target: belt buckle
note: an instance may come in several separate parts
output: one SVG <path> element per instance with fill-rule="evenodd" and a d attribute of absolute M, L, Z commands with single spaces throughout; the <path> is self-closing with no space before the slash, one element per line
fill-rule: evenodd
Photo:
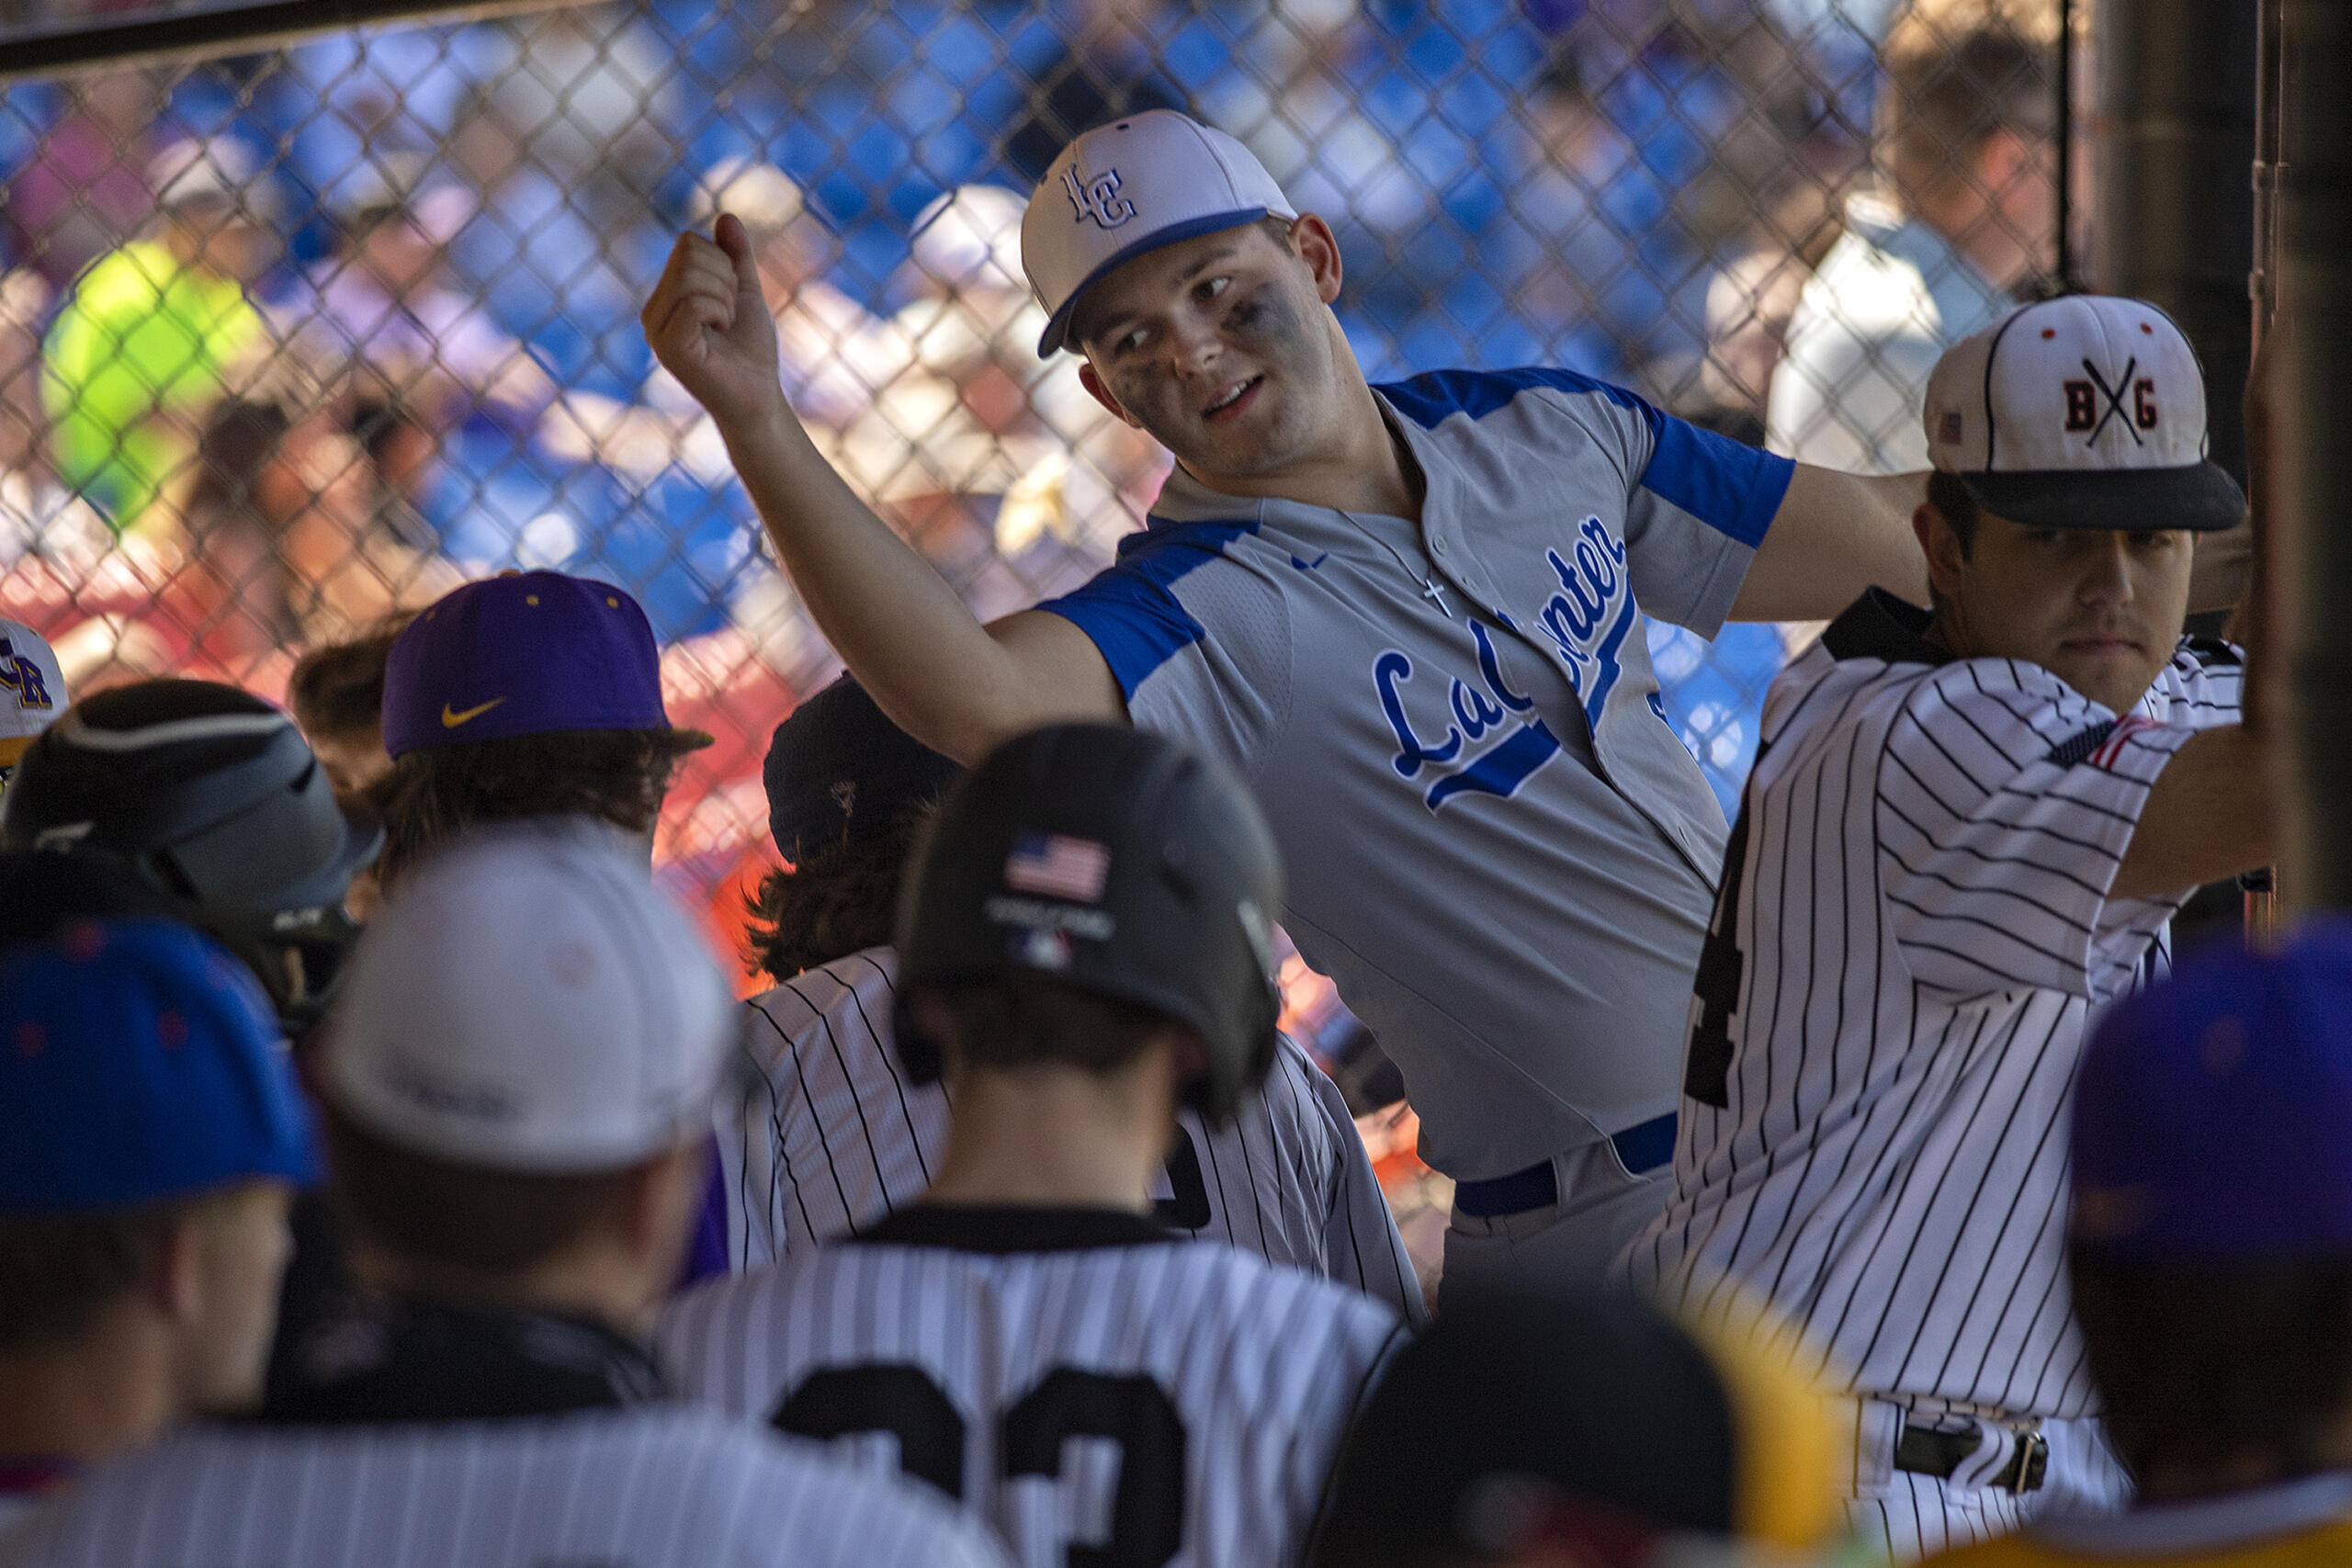
<path fill-rule="evenodd" d="M 2048 1440 L 2040 1431 L 2017 1433 L 2013 1457 L 1992 1480 L 1991 1484 L 2018 1496 L 2040 1490 L 2045 1483 L 2048 1460 Z"/>

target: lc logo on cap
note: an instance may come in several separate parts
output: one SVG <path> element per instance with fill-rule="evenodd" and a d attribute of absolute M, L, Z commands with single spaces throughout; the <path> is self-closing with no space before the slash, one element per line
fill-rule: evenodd
<path fill-rule="evenodd" d="M 1083 291 L 1121 265 L 1154 249 L 1273 217 L 1295 220 L 1298 215 L 1263 165 L 1235 138 L 1170 110 L 1154 109 L 1096 128 L 1074 139 L 1055 161 L 1031 197 L 1021 230 L 1023 263 L 1035 295 L 1049 318 L 1037 352 L 1046 357 L 1067 345 L 1070 316 Z"/>

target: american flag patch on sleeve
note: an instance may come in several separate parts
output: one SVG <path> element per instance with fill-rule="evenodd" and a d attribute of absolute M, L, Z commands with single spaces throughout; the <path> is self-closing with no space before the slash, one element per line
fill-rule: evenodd
<path fill-rule="evenodd" d="M 1026 833 L 1018 836 L 1004 865 L 1003 882 L 1010 890 L 1090 904 L 1099 899 L 1107 877 L 1110 855 L 1107 846 L 1096 841 L 1059 834 Z"/>

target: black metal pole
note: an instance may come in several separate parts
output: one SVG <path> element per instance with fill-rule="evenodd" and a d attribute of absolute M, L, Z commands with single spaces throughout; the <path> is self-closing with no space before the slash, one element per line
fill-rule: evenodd
<path fill-rule="evenodd" d="M 47 76 L 100 66 L 120 66 L 149 61 L 198 59 L 260 51 L 321 33 L 358 26 L 401 21 L 460 21 L 558 8 L 579 0 L 266 0 L 263 3 L 184 12 L 147 19 L 0 38 L 0 84 L 21 78 Z"/>
<path fill-rule="evenodd" d="M 2282 553 L 2281 592 L 2298 597 L 2290 680 L 2294 829 L 2284 885 L 2291 900 L 2304 908 L 2352 906 L 2352 628 L 2343 611 L 2352 586 L 2352 521 L 2344 503 L 2352 491 L 2352 445 L 2343 434 L 2344 367 L 2352 361 L 2352 6 L 2340 0 L 2292 0 L 2285 8 L 2288 92 L 2284 147 L 2284 267 L 2278 322 L 2285 376 L 2276 402 Z"/>
<path fill-rule="evenodd" d="M 2075 273 L 2072 242 L 2074 24 L 2072 0 L 2059 0 L 2055 118 L 2056 162 L 2055 174 L 2055 282 L 2060 292 L 2075 292 L 2081 288 Z"/>

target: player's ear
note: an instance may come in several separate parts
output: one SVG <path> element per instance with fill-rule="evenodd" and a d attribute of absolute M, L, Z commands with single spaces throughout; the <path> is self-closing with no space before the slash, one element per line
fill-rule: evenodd
<path fill-rule="evenodd" d="M 1090 360 L 1082 360 L 1080 367 L 1080 377 L 1082 386 L 1096 401 L 1114 416 L 1134 428 L 1142 429 L 1142 422 L 1129 412 L 1109 389 Z"/>
<path fill-rule="evenodd" d="M 1915 533 L 1929 565 L 1931 591 L 1938 599 L 1950 599 L 1958 596 L 1967 558 L 1957 534 L 1933 502 L 1922 502 L 1915 511 L 1913 521 Z"/>
<path fill-rule="evenodd" d="M 1328 305 L 1335 301 L 1340 292 L 1344 267 L 1336 238 L 1326 220 L 1317 214 L 1307 213 L 1295 220 L 1291 229 L 1291 243 L 1314 277 L 1320 299 Z"/>
<path fill-rule="evenodd" d="M 144 1306 L 175 1325 L 194 1323 L 203 1313 L 202 1239 L 198 1234 L 198 1216 L 185 1209 L 172 1218 L 156 1237 L 141 1288 Z"/>

